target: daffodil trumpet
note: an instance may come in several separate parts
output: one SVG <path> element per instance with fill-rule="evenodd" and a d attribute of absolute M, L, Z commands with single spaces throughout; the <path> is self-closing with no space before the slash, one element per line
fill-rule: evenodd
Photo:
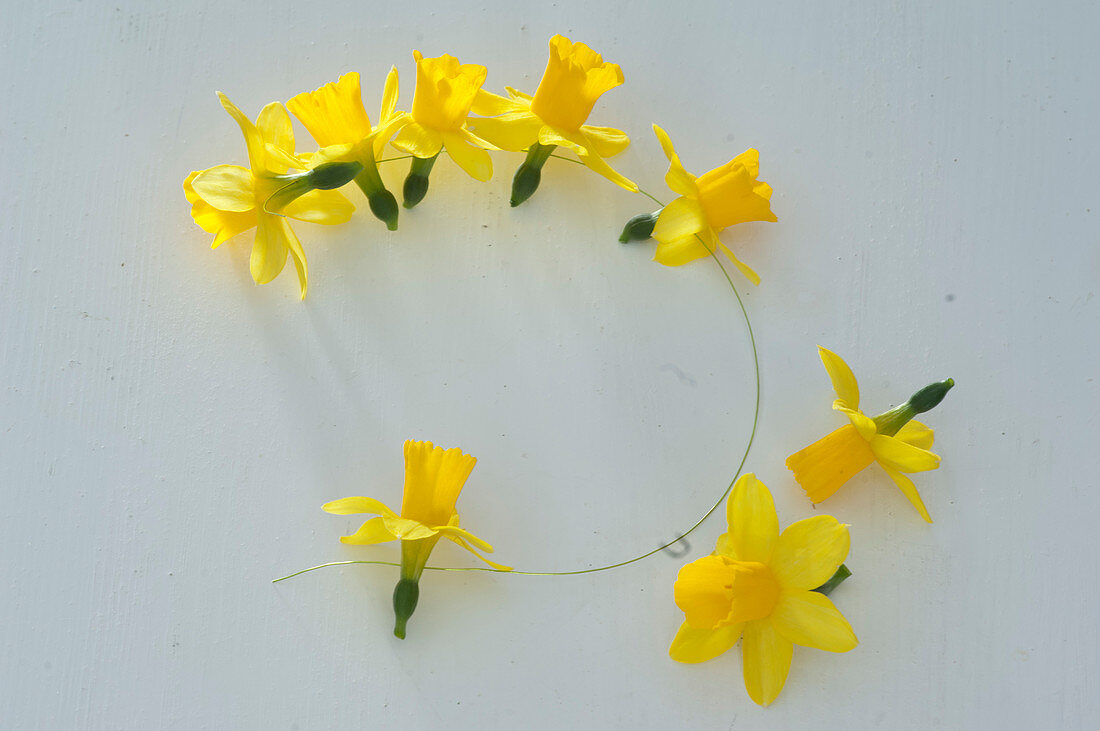
<path fill-rule="evenodd" d="M 832 495 L 852 477 L 876 462 L 880 465 L 925 521 L 931 523 L 932 519 L 914 483 L 904 474 L 938 469 L 940 457 L 930 451 L 934 441 L 934 430 L 914 419 L 918 414 L 927 412 L 939 404 L 954 385 L 953 378 L 934 383 L 917 391 L 907 402 L 871 418 L 858 409 L 860 397 L 858 383 L 850 368 L 838 355 L 819 346 L 819 354 L 837 395 L 832 408 L 848 416 L 849 423 L 787 458 L 786 465 L 813 503 L 820 503 Z"/>

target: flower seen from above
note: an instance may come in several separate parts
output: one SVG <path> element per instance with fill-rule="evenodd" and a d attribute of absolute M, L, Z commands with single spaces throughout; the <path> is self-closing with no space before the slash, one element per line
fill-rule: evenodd
<path fill-rule="evenodd" d="M 455 163 L 476 180 L 487 181 L 492 177 L 492 163 L 487 150 L 497 148 L 469 130 L 467 126 L 467 117 L 487 74 L 486 67 L 474 64 L 460 64 L 457 58 L 446 54 L 433 58 L 424 58 L 419 51 L 413 51 L 417 69 L 417 77 L 410 122 L 402 128 L 392 143 L 394 147 L 420 159 L 432 160 L 444 149 Z"/>
<path fill-rule="evenodd" d="M 780 533 L 773 499 L 766 486 L 750 473 L 738 479 L 727 501 L 728 532 L 719 537 L 715 552 L 682 567 L 674 586 L 675 602 L 686 616 L 670 647 L 671 658 L 682 663 L 700 663 L 721 655 L 741 640 L 744 682 L 751 699 L 761 705 L 771 704 L 782 690 L 788 674 L 795 644 L 833 652 L 848 652 L 859 643 L 850 625 L 830 599 L 817 590 L 838 572 L 850 548 L 849 528 L 831 516 L 819 515 L 793 523 Z"/>
<path fill-rule="evenodd" d="M 618 65 L 604 61 L 600 55 L 583 43 L 575 43 L 560 35 L 556 35 L 549 41 L 550 55 L 544 74 L 533 97 L 507 86 L 508 98 L 481 90 L 472 111 L 486 118 L 474 120 L 473 125 L 478 135 L 504 150 L 519 151 L 561 146 L 573 151 L 586 166 L 631 192 L 638 192 L 638 186 L 611 168 L 603 159 L 616 155 L 629 145 L 629 137 L 621 130 L 585 124 L 594 104 L 603 93 L 623 83 L 623 73 Z M 532 162 L 540 167 L 545 162 L 544 158 Z"/>
<path fill-rule="evenodd" d="M 350 219 L 355 207 L 337 191 L 313 189 L 273 209 L 269 203 L 274 194 L 286 188 L 291 180 L 303 176 L 287 175 L 288 169 L 305 170 L 314 164 L 294 154 L 295 143 L 290 120 L 283 106 L 276 102 L 263 107 L 254 125 L 223 93 L 218 95 L 223 107 L 238 124 L 245 138 L 250 166 L 222 165 L 191 173 L 184 182 L 185 195 L 191 204 L 191 215 L 200 228 L 216 235 L 211 248 L 216 248 L 226 241 L 253 228 L 257 229 L 251 252 L 250 268 L 253 279 L 258 285 L 270 282 L 284 269 L 288 255 L 293 259 L 298 275 L 301 297 L 305 298 L 308 276 L 306 259 L 302 246 L 289 225 L 288 218 L 330 225 L 344 223 Z"/>
<path fill-rule="evenodd" d="M 789 457 L 785 463 L 814 504 L 826 499 L 856 474 L 875 462 L 881 466 L 926 522 L 933 522 L 913 482 L 904 474 L 937 469 L 941 458 L 930 451 L 934 438 L 933 430 L 911 417 L 935 407 L 955 383 L 950 379 L 921 389 L 903 405 L 872 418 L 859 411 L 860 397 L 858 383 L 846 362 L 830 350 L 819 347 L 819 353 L 837 396 L 832 408 L 847 415 L 850 423 Z"/>
<path fill-rule="evenodd" d="M 487 559 L 478 552 L 493 553 L 493 546 L 459 526 L 459 517 L 455 507 L 457 499 L 477 460 L 456 448 L 446 449 L 435 446 L 430 442 L 409 440 L 404 443 L 405 475 L 403 498 L 400 515 L 376 499 L 365 497 L 348 497 L 324 504 L 323 510 L 336 515 L 359 514 L 374 514 L 378 516 L 367 520 L 353 535 L 341 537 L 342 544 L 367 545 L 400 540 L 402 547 L 402 565 L 401 578 L 394 596 L 396 619 L 395 635 L 404 639 L 407 620 L 415 608 L 419 591 L 418 581 L 439 538 L 446 537 L 495 569 L 506 571 L 512 570 Z"/>
<path fill-rule="evenodd" d="M 658 240 L 654 260 L 669 266 L 679 266 L 706 256 L 717 248 L 727 255 L 743 275 L 755 284 L 759 284 L 759 276 L 720 241 L 719 234 L 723 229 L 736 224 L 753 221 L 777 222 L 777 218 L 769 207 L 772 189 L 767 183 L 757 180 L 759 169 L 759 152 L 754 149 L 747 150 L 723 165 L 697 177 L 687 172 L 682 165 L 669 137 L 662 128 L 654 124 L 653 129 L 669 162 L 665 180 L 670 189 L 680 196 L 664 207 L 658 215 L 651 235 Z"/>

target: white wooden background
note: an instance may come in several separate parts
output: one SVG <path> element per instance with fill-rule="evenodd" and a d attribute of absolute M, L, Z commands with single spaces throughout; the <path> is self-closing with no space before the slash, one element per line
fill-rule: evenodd
<path fill-rule="evenodd" d="M 640 728 L 1096 728 L 1098 718 L 1097 455 L 1098 272 L 1097 5 L 1088 2 L 558 3 L 173 2 L 8 2 L 0 32 L 0 143 L 5 163 L 0 181 L 0 496 L 0 727 L 8 729 Z M 759 336 L 763 383 L 761 430 L 748 466 L 772 487 L 783 524 L 813 514 L 782 459 L 840 424 L 814 345 L 844 354 L 860 378 L 867 410 L 882 410 L 931 380 L 954 376 L 959 385 L 931 417 L 944 467 L 916 478 L 937 523 L 925 526 L 880 472 L 867 473 L 823 507 L 853 525 L 852 578 L 833 595 L 862 641 L 846 656 L 798 648 L 786 690 L 770 709 L 753 706 L 742 687 L 739 650 L 699 667 L 674 664 L 665 652 L 679 620 L 671 585 L 683 561 L 664 554 L 617 572 L 574 578 L 429 574 L 406 642 L 391 637 L 393 568 L 351 566 L 271 585 L 269 579 L 325 560 L 398 556 L 395 546 L 353 549 L 336 542 L 357 521 L 321 513 L 325 500 L 363 493 L 399 504 L 402 440 L 413 436 L 463 448 L 481 459 L 459 504 L 466 525 L 495 544 L 501 560 L 532 570 L 588 567 L 649 550 L 691 523 L 727 484 L 748 434 L 753 388 L 745 331 L 726 286 L 708 261 L 672 271 L 650 262 L 651 246 L 615 243 L 622 221 L 650 206 L 578 167 L 551 160 L 538 196 L 517 211 L 507 207 L 508 181 L 521 156 L 497 154 L 497 179 L 478 185 L 441 160 L 429 198 L 390 235 L 364 209 L 346 228 L 296 227 L 311 257 L 311 296 L 299 304 L 291 270 L 265 288 L 250 284 L 246 239 L 215 251 L 189 218 L 180 183 L 190 170 L 246 160 L 241 136 L 212 93 L 221 88 L 248 113 L 359 69 L 372 113 L 390 63 L 401 68 L 403 105 L 411 103 L 413 48 L 488 66 L 488 88 L 535 88 L 553 32 L 585 41 L 623 67 L 627 81 L 598 104 L 592 122 L 626 128 L 636 142 L 616 165 L 667 199 L 652 120 L 668 128 L 688 168 L 700 173 L 755 145 L 781 223 L 742 225 L 726 238 L 764 278 L 745 298 Z M 706 553 L 723 526 L 711 519 L 691 541 L 691 559 Z M 435 553 L 441 564 L 468 561 L 449 544 Z"/>

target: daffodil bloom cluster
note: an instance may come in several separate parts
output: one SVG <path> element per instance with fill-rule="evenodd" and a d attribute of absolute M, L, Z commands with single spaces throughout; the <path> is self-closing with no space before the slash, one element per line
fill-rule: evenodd
<path fill-rule="evenodd" d="M 728 532 L 720 536 L 714 553 L 682 567 L 674 586 L 675 601 L 686 617 L 670 647 L 670 657 L 682 663 L 700 663 L 721 655 L 741 639 L 744 683 L 752 700 L 764 706 L 773 702 L 785 685 L 795 644 L 833 652 L 848 652 L 859 643 L 850 625 L 828 597 L 817 589 L 833 577 L 849 552 L 849 528 L 831 516 L 821 515 L 797 521 L 780 533 L 773 498 L 765 485 L 750 473 L 739 478 L 727 501 Z"/>
<path fill-rule="evenodd" d="M 881 466 L 925 521 L 932 523 L 931 518 L 913 482 L 904 474 L 937 469 L 941 458 L 930 451 L 934 440 L 933 430 L 911 417 L 935 407 L 954 384 L 952 379 L 933 384 L 918 392 L 905 404 L 871 419 L 859 410 L 860 398 L 858 382 L 846 362 L 828 349 L 819 347 L 819 353 L 837 396 L 832 408 L 848 416 L 850 423 L 790 456 L 785 463 L 815 505 L 827 499 L 852 477 L 875 462 Z"/>
<path fill-rule="evenodd" d="M 265 105 L 254 125 L 223 93 L 218 95 L 223 107 L 238 124 L 245 138 L 250 166 L 222 165 L 191 173 L 184 182 L 185 195 L 191 206 L 191 216 L 200 227 L 215 235 L 211 248 L 217 248 L 226 241 L 253 228 L 257 229 L 251 252 L 250 266 L 252 277 L 257 284 L 269 283 L 284 269 L 289 254 L 297 269 L 301 298 L 306 296 L 308 269 L 304 251 L 286 218 L 330 225 L 344 223 L 350 219 L 355 207 L 338 191 L 313 189 L 282 205 L 272 207 L 268 201 L 293 182 L 293 176 L 286 176 L 288 169 L 304 170 L 311 165 L 308 159 L 294 155 L 294 137 L 289 117 L 280 103 Z"/>
<path fill-rule="evenodd" d="M 477 460 L 456 448 L 444 450 L 428 441 L 409 441 L 404 444 L 405 476 L 402 506 L 399 514 L 378 500 L 366 497 L 348 497 L 324 504 L 323 510 L 336 515 L 359 514 L 374 514 L 378 516 L 365 521 L 354 534 L 340 538 L 342 543 L 354 545 L 370 545 L 400 540 L 402 549 L 401 579 L 394 592 L 395 635 L 404 639 L 408 620 L 415 609 L 419 595 L 418 582 L 433 549 L 441 536 L 449 539 L 495 569 L 507 572 L 511 568 L 490 561 L 478 552 L 492 553 L 494 549 L 490 544 L 459 526 L 459 516 L 455 507 L 457 499 Z"/>

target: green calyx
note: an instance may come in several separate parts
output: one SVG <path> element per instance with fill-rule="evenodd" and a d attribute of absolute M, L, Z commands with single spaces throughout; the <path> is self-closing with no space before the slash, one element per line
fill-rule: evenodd
<path fill-rule="evenodd" d="M 656 223 L 661 211 L 659 210 L 652 213 L 636 215 L 627 222 L 619 238 L 619 242 L 624 244 L 629 242 L 642 241 L 650 239 Z"/>
<path fill-rule="evenodd" d="M 410 169 L 403 186 L 403 206 L 407 209 L 411 209 L 424 199 L 429 187 L 429 175 L 438 157 L 438 153 L 430 158 L 413 158 Z"/>
<path fill-rule="evenodd" d="M 415 611 L 419 597 L 419 588 L 417 580 L 402 578 L 396 585 L 393 596 L 393 604 L 395 615 L 394 635 L 400 639 L 405 639 L 408 620 Z"/>
<path fill-rule="evenodd" d="M 905 403 L 873 418 L 878 433 L 887 436 L 894 436 L 901 428 L 918 414 L 929 411 L 937 406 L 943 400 L 947 393 L 954 385 L 953 379 L 949 379 L 931 384 L 919 390 Z"/>
<path fill-rule="evenodd" d="M 510 203 L 511 207 L 516 207 L 531 197 L 538 188 L 541 180 L 541 169 L 556 146 L 535 143 L 528 149 L 526 158 L 514 175 Z"/>
<path fill-rule="evenodd" d="M 267 199 L 264 207 L 267 212 L 278 212 L 298 198 L 314 190 L 332 190 L 343 186 L 356 177 L 361 171 L 363 166 L 358 162 L 331 162 L 322 164 L 311 170 L 299 173 L 275 176 L 276 180 L 286 183 Z"/>
<path fill-rule="evenodd" d="M 390 232 L 398 229 L 399 208 L 395 197 L 385 187 L 378 170 L 373 154 L 373 150 L 368 148 L 367 156 L 368 160 L 363 164 L 360 172 L 353 179 L 368 199 L 369 206 L 375 217 L 384 222 Z"/>

